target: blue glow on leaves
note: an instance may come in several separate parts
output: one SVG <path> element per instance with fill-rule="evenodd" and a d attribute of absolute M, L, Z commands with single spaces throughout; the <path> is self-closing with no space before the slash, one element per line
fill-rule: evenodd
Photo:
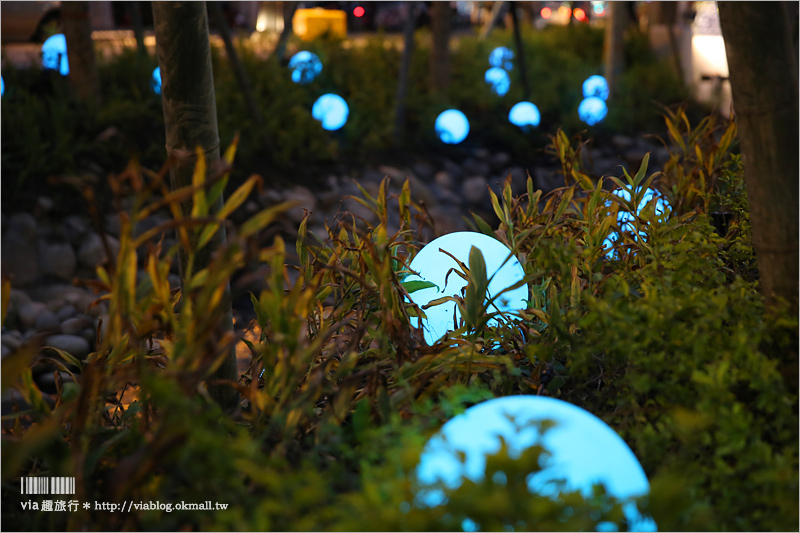
<path fill-rule="evenodd" d="M 582 88 L 584 98 L 597 97 L 603 100 L 607 100 L 609 95 L 609 89 L 608 84 L 605 78 L 599 75 L 592 75 L 584 81 Z"/>
<path fill-rule="evenodd" d="M 437 134 L 441 141 L 447 144 L 457 144 L 463 141 L 469 133 L 469 123 L 466 116 L 460 111 L 453 109 L 442 112 L 435 121 L 435 129 Z"/>
<path fill-rule="evenodd" d="M 289 67 L 291 70 L 292 81 L 300 84 L 307 84 L 314 80 L 320 73 L 323 67 L 322 62 L 316 54 L 306 51 L 300 51 L 293 55 L 289 62 Z"/>
<path fill-rule="evenodd" d="M 465 478 L 480 483 L 485 476 L 486 457 L 501 450 L 501 436 L 505 441 L 511 457 L 517 457 L 529 447 L 539 444 L 550 453 L 540 458 L 542 469 L 528 477 L 528 488 L 530 492 L 557 499 L 561 491 L 580 491 L 586 498 L 591 497 L 593 484 L 602 484 L 610 496 L 623 500 L 648 494 L 650 489 L 648 480 L 638 460 L 622 438 L 610 427 L 591 413 L 564 401 L 540 396 L 510 396 L 486 401 L 474 406 L 447 422 L 425 445 L 416 472 L 419 488 L 415 500 L 420 507 L 433 507 L 444 503 L 444 492 L 429 486 L 440 482 L 450 489 L 457 489 Z M 621 506 L 631 531 L 657 531 L 653 518 L 643 516 L 632 501 Z M 556 425 L 542 433 L 534 423 L 544 420 L 552 420 Z M 464 463 L 459 460 L 459 453 L 464 453 Z"/>
<path fill-rule="evenodd" d="M 494 49 L 489 56 L 489 62 L 492 67 L 502 68 L 510 72 L 513 68 L 513 64 L 512 61 L 515 56 L 514 52 L 509 48 L 501 46 Z"/>
<path fill-rule="evenodd" d="M 67 44 L 64 34 L 55 34 L 47 39 L 42 45 L 42 67 L 49 70 L 58 70 L 61 74 L 65 76 L 69 74 L 69 68 L 67 54 Z"/>
<path fill-rule="evenodd" d="M 636 209 L 636 216 L 640 215 L 644 208 L 655 198 L 654 213 L 657 217 L 663 218 L 671 212 L 671 207 L 668 202 L 657 190 L 648 188 L 645 192 L 639 204 Z M 632 233 L 636 230 L 633 223 L 634 215 L 621 206 L 617 218 L 617 223 L 623 231 Z M 614 243 L 618 241 L 620 236 L 617 232 L 613 232 L 603 241 L 603 248 L 609 251 L 605 254 L 608 259 L 612 258 L 617 254 L 613 249 Z M 626 201 L 630 201 L 631 197 L 630 192 L 624 189 L 616 189 L 611 193 Z M 647 234 L 643 231 L 639 231 L 638 235 L 643 237 Z M 610 200 L 605 203 L 608 208 L 612 205 Z M 634 240 L 638 239 L 638 236 L 634 235 Z"/>
<path fill-rule="evenodd" d="M 485 72 L 485 82 L 490 85 L 493 92 L 500 96 L 504 96 L 508 91 L 510 87 L 510 78 L 506 70 L 496 67 L 492 67 Z"/>
<path fill-rule="evenodd" d="M 312 116 L 321 122 L 324 129 L 330 131 L 338 130 L 344 126 L 347 120 L 349 113 L 349 107 L 343 98 L 333 93 L 329 93 L 321 96 L 314 102 L 312 109 Z"/>
<path fill-rule="evenodd" d="M 593 96 L 584 99 L 579 105 L 578 112 L 580 120 L 589 125 L 594 125 L 602 121 L 606 116 L 608 111 L 605 101 L 597 97 Z"/>
<path fill-rule="evenodd" d="M 160 67 L 156 67 L 153 72 L 150 82 L 150 85 L 153 91 L 157 94 L 161 94 L 161 90 L 162 80 L 161 78 Z"/>
<path fill-rule="evenodd" d="M 487 279 L 491 279 L 487 291 L 490 296 L 496 295 L 524 278 L 524 270 L 515 256 L 506 261 L 510 253 L 509 248 L 498 240 L 478 232 L 455 232 L 437 238 L 422 248 L 409 265 L 411 270 L 418 273 L 407 276 L 403 282 L 422 280 L 431 282 L 438 286 L 415 291 L 410 294 L 411 300 L 421 308 L 433 300 L 446 296 L 460 295 L 467 282 L 455 273 L 447 274 L 452 268 L 459 269 L 457 263 L 450 257 L 439 251 L 440 247 L 468 266 L 471 246 L 477 247 L 483 254 L 487 270 Z M 454 328 L 453 314 L 459 320 L 460 314 L 454 302 L 446 302 L 424 310 L 427 318 L 412 317 L 412 324 L 423 329 L 423 337 L 430 346 Z M 523 285 L 496 298 L 487 312 L 512 312 L 527 308 L 528 288 Z M 497 319 L 493 318 L 489 324 L 497 324 Z"/>
<path fill-rule="evenodd" d="M 508 116 L 510 122 L 515 125 L 522 128 L 539 126 L 540 120 L 540 113 L 536 105 L 530 102 L 523 101 L 514 105 L 511 109 Z"/>

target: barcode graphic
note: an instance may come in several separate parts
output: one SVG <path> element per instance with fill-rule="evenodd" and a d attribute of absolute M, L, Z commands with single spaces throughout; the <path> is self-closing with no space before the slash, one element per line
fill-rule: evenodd
<path fill-rule="evenodd" d="M 21 479 L 21 493 L 30 495 L 49 494 L 59 494 L 68 495 L 75 494 L 75 477 L 25 477 Z"/>

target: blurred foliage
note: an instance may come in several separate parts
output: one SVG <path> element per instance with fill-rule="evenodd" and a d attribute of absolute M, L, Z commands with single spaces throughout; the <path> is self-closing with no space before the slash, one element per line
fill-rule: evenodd
<path fill-rule="evenodd" d="M 662 130 L 657 104 L 676 105 L 690 98 L 667 61 L 655 58 L 644 35 L 632 31 L 625 46 L 628 67 L 620 82 L 619 104 L 611 103 L 608 119 L 590 128 L 579 121 L 577 111 L 585 78 L 602 71 L 602 31 L 582 24 L 565 27 L 552 26 L 540 31 L 522 28 L 531 97 L 542 114 L 540 127 L 524 133 L 507 121 L 508 110 L 523 98 L 518 63 L 511 73 L 511 88 L 504 97 L 495 96 L 484 81 L 489 52 L 497 45 L 513 46 L 511 30 L 494 30 L 484 42 L 474 35 L 461 36 L 451 42 L 450 83 L 446 93 L 429 91 L 430 36 L 427 29 L 417 30 L 407 93 L 406 134 L 399 147 L 407 154 L 443 154 L 455 158 L 472 147 L 481 146 L 506 151 L 523 164 L 538 156 L 559 126 L 571 135 L 586 129 L 601 142 L 615 132 L 631 135 Z M 237 41 L 237 49 L 265 123 L 257 124 L 256 114 L 249 110 L 223 49 L 211 47 L 221 142 L 228 145 L 239 132 L 249 132 L 242 140 L 231 184 L 236 186 L 254 172 L 269 177 L 275 183 L 312 182 L 330 170 L 332 164 L 380 162 L 399 157 L 393 136 L 397 82 L 402 52 L 399 45 L 380 34 L 366 37 L 361 44 L 329 38 L 306 43 L 293 36 L 288 43 L 287 56 L 302 48 L 315 52 L 324 64 L 319 77 L 306 86 L 292 83 L 287 66 L 273 56 L 266 59 L 248 40 Z M 151 91 L 150 78 L 158 60 L 153 56 L 140 58 L 132 48 L 98 61 L 103 92 L 99 101 L 83 105 L 70 98 L 66 80 L 50 72 L 16 69 L 9 64 L 2 70 L 7 90 L 3 98 L 2 153 L 4 202 L 29 201 L 50 175 L 64 173 L 99 177 L 102 183 L 108 173 L 119 172 L 132 157 L 148 168 L 157 168 L 163 161 L 165 140 L 160 96 Z M 348 102 L 351 111 L 346 127 L 336 132 L 325 132 L 309 112 L 316 98 L 326 92 L 336 92 Z M 462 146 L 442 146 L 434 134 L 434 120 L 441 111 L 455 105 L 469 117 L 472 132 Z"/>
<path fill-rule="evenodd" d="M 84 359 L 29 343 L 2 362 L 3 392 L 15 389 L 23 401 L 2 422 L 2 511 L 5 530 L 456 530 L 467 517 L 482 529 L 593 530 L 604 520 L 620 521 L 620 506 L 599 491 L 589 498 L 565 493 L 559 502 L 531 495 L 521 487 L 546 449 L 534 448 L 512 464 L 504 449 L 488 460 L 489 473 L 506 472 L 505 485 L 493 475 L 446 492 L 448 503 L 431 509 L 413 504 L 417 487 L 414 472 L 425 441 L 446 421 L 480 400 L 514 394 L 542 394 L 570 401 L 603 419 L 625 439 L 651 479 L 651 494 L 640 503 L 662 530 L 793 530 L 798 518 L 798 396 L 779 364 L 797 345 L 797 317 L 781 313 L 764 320 L 750 244 L 739 157 L 700 141 L 693 152 L 682 149 L 677 136 L 668 144 L 677 156 L 661 171 L 651 172 L 647 156 L 637 172 L 594 182 L 581 170 L 582 141 L 557 130 L 548 149 L 563 165 L 565 186 L 542 198 L 529 179 L 526 193 L 514 197 L 509 184 L 491 199 L 498 226 L 474 216 L 474 227 L 505 242 L 519 258 L 532 293 L 529 307 L 492 326 L 480 297 L 486 273 L 476 256 L 459 269 L 469 285 L 456 299 L 463 313 L 460 327 L 429 347 L 409 318 L 425 311 L 409 303 L 403 279 L 430 220 L 412 200 L 409 182 L 396 189 L 385 179 L 375 196 L 365 191 L 355 200 L 376 213 L 375 225 L 343 212 L 322 237 L 309 233 L 303 220 L 292 245 L 270 230 L 288 204 L 266 208 L 234 226 L 229 219 L 260 184 L 256 175 L 236 187 L 217 216 L 207 211 L 230 177 L 224 173 L 203 184 L 201 167 L 192 186 L 170 192 L 164 181 L 168 168 L 155 174 L 134 163 L 110 180 L 116 194 L 133 197 L 130 210 L 120 213 L 120 254 L 89 283 L 109 305 L 108 319 L 98 329 L 97 349 Z M 25 475 L 75 475 L 78 501 L 228 503 L 228 511 L 163 511 L 36 513 L 21 511 L 18 486 Z M 267 288 L 252 297 L 256 338 L 211 338 L 212 325 L 224 314 L 223 287 L 232 273 L 254 262 L 261 267 Z M 206 380 L 234 341 L 252 356 L 239 381 L 241 408 L 228 416 L 208 397 Z M 632 219 L 632 230 L 618 226 L 619 211 L 634 211 L 646 186 L 657 187 L 678 210 L 656 217 L 652 203 Z M 719 155 L 719 179 L 700 185 L 698 172 L 687 172 L 692 186 L 670 187 L 670 168 L 690 169 Z M 228 241 L 205 269 L 194 271 L 191 259 L 221 224 L 227 225 Z M 165 278 L 181 245 L 189 250 L 184 287 L 171 291 Z M 703 206 L 719 203 L 730 212 L 729 231 L 718 234 Z M 168 210 L 172 220 L 139 235 L 135 225 L 157 210 Z M 55 393 L 41 391 L 32 375 L 40 364 L 55 371 Z M 614 231 L 622 233 L 609 260 L 603 242 Z M 178 243 L 162 250 L 164 232 L 178 230 Z M 611 194 L 610 187 L 625 187 L 633 193 L 630 202 Z M 389 234 L 389 216 L 398 217 L 400 230 Z M 181 200 L 192 197 L 192 213 L 181 212 Z M 233 162 L 235 142 L 224 157 Z"/>

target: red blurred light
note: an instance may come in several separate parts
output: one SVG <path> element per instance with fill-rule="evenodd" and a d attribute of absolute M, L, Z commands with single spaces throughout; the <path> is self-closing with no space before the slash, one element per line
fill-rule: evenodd
<path fill-rule="evenodd" d="M 578 21 L 582 21 L 586 19 L 586 15 L 583 9 L 579 8 L 576 8 L 573 12 L 575 17 Z"/>
<path fill-rule="evenodd" d="M 357 6 L 353 11 L 354 16 L 358 18 L 362 17 L 365 13 L 365 9 L 361 6 Z"/>
<path fill-rule="evenodd" d="M 552 16 L 552 11 L 549 7 L 545 7 L 541 9 L 541 17 L 544 19 L 548 19 Z"/>

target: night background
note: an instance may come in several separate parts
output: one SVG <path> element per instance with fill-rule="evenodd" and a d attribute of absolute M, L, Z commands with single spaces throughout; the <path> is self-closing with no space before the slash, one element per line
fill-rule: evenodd
<path fill-rule="evenodd" d="M 792 531 L 800 527 L 798 504 L 798 5 L 788 2 L 2 2 L 0 6 L 2 271 L 2 529 L 10 531 L 578 531 Z"/>

